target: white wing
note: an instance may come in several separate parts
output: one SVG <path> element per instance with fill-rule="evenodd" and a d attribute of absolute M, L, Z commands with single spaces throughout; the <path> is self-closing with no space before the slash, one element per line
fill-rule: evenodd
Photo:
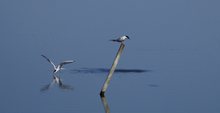
<path fill-rule="evenodd" d="M 68 61 L 64 61 L 59 64 L 60 66 L 61 67 L 66 64 L 69 64 L 75 62 L 74 60 L 66 60 Z"/>
<path fill-rule="evenodd" d="M 56 69 L 56 67 L 54 63 L 48 58 L 44 55 L 40 55 L 43 57 L 49 62 L 53 65 L 54 69 Z"/>

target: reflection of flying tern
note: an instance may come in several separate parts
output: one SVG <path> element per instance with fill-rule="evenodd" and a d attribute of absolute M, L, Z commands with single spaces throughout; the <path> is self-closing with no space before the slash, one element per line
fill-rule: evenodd
<path fill-rule="evenodd" d="M 63 83 L 60 77 L 55 75 L 53 75 L 53 79 L 51 83 L 47 85 L 44 86 L 41 90 L 41 91 L 45 91 L 49 89 L 53 84 L 57 84 L 59 87 L 59 88 L 68 90 L 72 90 L 73 88 L 71 86 L 63 84 Z"/>
<path fill-rule="evenodd" d="M 69 60 L 61 62 L 61 63 L 56 66 L 51 60 L 44 55 L 40 55 L 43 57 L 49 62 L 53 65 L 54 70 L 53 73 L 56 73 L 61 70 L 65 68 L 62 68 L 62 66 L 66 64 L 73 63 L 74 61 L 73 60 Z"/>
<path fill-rule="evenodd" d="M 126 39 L 130 39 L 129 36 L 125 35 L 124 36 L 117 38 L 119 39 L 113 39 L 109 41 L 111 41 L 123 43 Z"/>

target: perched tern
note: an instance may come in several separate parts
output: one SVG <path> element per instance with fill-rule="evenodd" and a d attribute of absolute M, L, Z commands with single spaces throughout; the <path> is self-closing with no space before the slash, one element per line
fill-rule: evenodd
<path fill-rule="evenodd" d="M 41 90 L 41 91 L 45 91 L 49 89 L 52 85 L 56 84 L 60 87 L 59 88 L 63 89 L 72 90 L 73 88 L 71 86 L 63 84 L 63 83 L 59 76 L 55 75 L 53 75 L 53 79 L 51 83 L 47 85 L 44 86 Z"/>
<path fill-rule="evenodd" d="M 64 61 L 57 65 L 57 66 L 48 58 L 44 55 L 40 55 L 43 57 L 49 62 L 53 65 L 54 70 L 53 73 L 56 73 L 61 70 L 65 68 L 62 68 L 63 65 L 75 62 L 76 61 L 70 60 Z"/>
<path fill-rule="evenodd" d="M 119 39 L 114 39 L 110 40 L 110 41 L 123 43 L 126 39 L 130 39 L 129 36 L 125 35 L 124 36 L 117 38 Z"/>

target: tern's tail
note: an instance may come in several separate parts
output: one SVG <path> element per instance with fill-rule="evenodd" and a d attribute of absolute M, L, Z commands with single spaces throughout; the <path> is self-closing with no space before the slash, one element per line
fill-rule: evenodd
<path fill-rule="evenodd" d="M 109 41 L 118 42 L 118 40 L 114 39 L 112 39 Z"/>

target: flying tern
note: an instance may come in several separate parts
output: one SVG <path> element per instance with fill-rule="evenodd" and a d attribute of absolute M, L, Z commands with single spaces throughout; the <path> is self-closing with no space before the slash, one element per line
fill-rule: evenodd
<path fill-rule="evenodd" d="M 49 62 L 53 65 L 54 70 L 53 73 L 56 73 L 61 70 L 65 68 L 62 68 L 63 65 L 68 64 L 75 62 L 74 60 L 70 60 L 64 61 L 57 65 L 57 66 L 48 58 L 44 55 L 40 55 L 43 57 Z"/>

